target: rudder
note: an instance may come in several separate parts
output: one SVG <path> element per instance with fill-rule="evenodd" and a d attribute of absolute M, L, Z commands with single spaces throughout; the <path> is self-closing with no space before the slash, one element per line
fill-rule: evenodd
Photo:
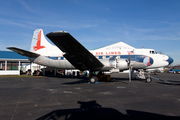
<path fill-rule="evenodd" d="M 30 50 L 30 51 L 35 52 L 41 49 L 47 48 L 48 46 L 52 46 L 46 39 L 44 36 L 43 31 L 42 29 L 36 29 L 34 32 L 31 45 Z"/>

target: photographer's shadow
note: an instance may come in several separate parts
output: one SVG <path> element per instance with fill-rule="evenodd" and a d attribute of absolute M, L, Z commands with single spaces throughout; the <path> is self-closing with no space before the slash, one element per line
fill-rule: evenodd
<path fill-rule="evenodd" d="M 163 115 L 156 114 L 145 112 L 131 110 L 127 110 L 127 114 L 123 114 L 116 110 L 112 108 L 105 108 L 103 107 L 95 101 L 83 102 L 79 101 L 76 103 L 80 104 L 80 108 L 75 109 L 71 109 L 57 110 L 51 112 L 37 119 L 38 120 L 145 120 L 160 119 L 167 120 L 171 119 L 172 120 L 179 120 L 180 118 L 180 117 L 167 116 Z"/>

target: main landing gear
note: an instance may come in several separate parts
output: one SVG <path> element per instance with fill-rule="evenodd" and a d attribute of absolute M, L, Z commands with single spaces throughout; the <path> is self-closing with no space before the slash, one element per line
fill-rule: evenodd
<path fill-rule="evenodd" d="M 97 80 L 110 81 L 110 75 L 104 75 L 103 72 L 99 71 L 90 71 L 89 78 L 89 82 L 92 83 L 96 83 L 99 81 Z M 136 76 L 134 77 L 132 72 L 131 74 L 133 78 L 138 79 L 143 79 L 148 83 L 152 82 L 152 79 L 150 75 L 150 72 L 144 71 L 143 69 L 139 69 L 141 70 L 136 71 Z"/>
<path fill-rule="evenodd" d="M 92 83 L 98 82 L 98 77 L 97 76 L 99 73 L 99 71 L 90 71 L 89 76 L 89 82 Z"/>
<path fill-rule="evenodd" d="M 152 82 L 152 79 L 150 75 L 150 72 L 144 71 L 143 69 L 139 69 L 141 70 L 136 71 L 136 78 L 139 79 L 143 79 L 148 83 Z"/>
<path fill-rule="evenodd" d="M 100 80 L 106 81 L 110 81 L 110 75 L 105 75 L 103 72 L 99 71 L 90 71 L 89 78 L 89 82 L 92 83 L 96 83 Z"/>
<path fill-rule="evenodd" d="M 97 76 L 93 76 L 89 78 L 90 83 L 93 83 L 98 82 L 98 77 Z"/>

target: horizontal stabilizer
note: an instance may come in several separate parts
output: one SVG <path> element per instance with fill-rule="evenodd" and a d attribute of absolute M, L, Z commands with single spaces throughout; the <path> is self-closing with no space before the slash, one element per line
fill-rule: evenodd
<path fill-rule="evenodd" d="M 9 49 L 15 52 L 16 52 L 21 55 L 29 57 L 36 57 L 40 56 L 40 55 L 32 52 L 21 49 L 14 47 L 7 47 L 7 49 Z"/>

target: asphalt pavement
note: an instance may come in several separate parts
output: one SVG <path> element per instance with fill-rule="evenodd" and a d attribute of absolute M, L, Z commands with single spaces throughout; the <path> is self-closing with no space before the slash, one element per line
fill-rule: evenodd
<path fill-rule="evenodd" d="M 128 79 L 128 74 L 111 74 L 111 82 L 100 82 L 97 84 L 88 84 L 88 78 L 64 78 L 50 76 L 48 77 L 0 77 L 0 120 L 68 120 L 107 120 L 111 119 L 112 120 L 116 119 L 121 120 L 142 120 L 163 119 L 167 120 L 171 119 L 180 120 L 180 74 L 175 74 L 161 73 L 163 74 L 153 75 L 153 80 L 151 83 L 147 83 L 143 80 L 132 80 L 130 83 Z"/>

